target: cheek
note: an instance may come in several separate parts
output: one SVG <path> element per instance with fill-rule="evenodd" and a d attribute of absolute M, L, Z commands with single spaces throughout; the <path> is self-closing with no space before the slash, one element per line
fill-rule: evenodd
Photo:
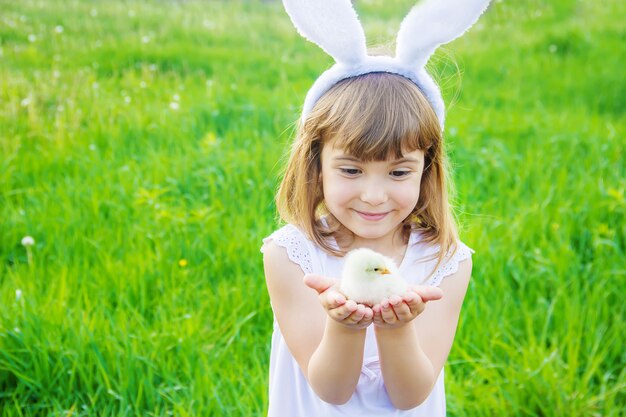
<path fill-rule="evenodd" d="M 346 204 L 350 201 L 352 197 L 350 191 L 350 187 L 346 187 L 344 183 L 341 178 L 330 178 L 327 176 L 323 178 L 328 178 L 328 181 L 323 181 L 323 187 L 324 199 L 327 207 L 332 208 L 338 207 L 342 205 Z"/>
<path fill-rule="evenodd" d="M 420 186 L 419 182 L 405 186 L 399 188 L 395 192 L 395 200 L 399 202 L 402 206 L 407 207 L 414 208 L 418 202 L 420 191 Z"/>

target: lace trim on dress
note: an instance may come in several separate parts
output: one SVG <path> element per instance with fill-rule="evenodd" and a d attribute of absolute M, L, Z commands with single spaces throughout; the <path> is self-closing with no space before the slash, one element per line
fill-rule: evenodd
<path fill-rule="evenodd" d="M 313 264 L 310 253 L 306 244 L 304 235 L 294 226 L 289 224 L 277 230 L 273 234 L 263 240 L 264 243 L 272 239 L 276 244 L 286 249 L 289 259 L 300 266 L 305 273 L 313 273 Z M 262 248 L 260 252 L 264 252 Z"/>
<path fill-rule="evenodd" d="M 451 275 L 457 272 L 459 263 L 464 260 L 470 258 L 475 251 L 459 241 L 457 250 L 451 258 L 443 263 L 434 274 L 430 277 L 426 283 L 426 285 L 433 286 L 439 286 L 444 277 Z"/>

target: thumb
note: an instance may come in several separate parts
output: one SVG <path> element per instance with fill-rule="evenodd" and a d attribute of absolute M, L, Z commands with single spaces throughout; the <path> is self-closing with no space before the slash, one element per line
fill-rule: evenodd
<path fill-rule="evenodd" d="M 327 290 L 329 288 L 335 285 L 335 281 L 330 278 L 315 274 L 306 274 L 303 280 L 305 284 L 309 287 L 315 290 L 320 294 Z"/>
<path fill-rule="evenodd" d="M 440 288 L 432 286 L 416 286 L 411 289 L 415 292 L 421 297 L 423 302 L 433 301 L 443 298 L 443 292 Z"/>

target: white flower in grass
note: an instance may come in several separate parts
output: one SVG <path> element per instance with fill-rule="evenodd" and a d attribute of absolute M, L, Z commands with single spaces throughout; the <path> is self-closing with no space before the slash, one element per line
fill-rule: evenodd
<path fill-rule="evenodd" d="M 56 33 L 59 34 L 63 33 L 64 29 L 63 26 L 57 25 L 54 30 L 55 30 Z"/>
<path fill-rule="evenodd" d="M 90 14 L 92 17 L 96 17 L 98 15 L 98 11 L 95 9 L 91 9 Z"/>
<path fill-rule="evenodd" d="M 92 151 L 96 151 L 97 149 L 96 145 L 92 143 L 92 144 L 89 145 L 89 149 Z"/>
<path fill-rule="evenodd" d="M 173 100 L 177 102 L 180 101 L 180 96 L 178 94 L 174 94 L 172 98 Z"/>
<path fill-rule="evenodd" d="M 146 44 L 150 42 L 151 39 L 150 36 L 143 36 L 142 39 L 142 43 Z"/>
<path fill-rule="evenodd" d="M 179 103 L 177 102 L 171 102 L 169 106 L 172 110 L 176 110 L 175 111 L 179 109 Z"/>
<path fill-rule="evenodd" d="M 551 53 L 555 53 L 557 50 L 558 49 L 556 45 L 555 44 L 551 44 L 549 47 L 549 52 Z"/>
<path fill-rule="evenodd" d="M 15 296 L 16 302 L 19 302 L 21 300 L 22 296 L 22 290 L 20 289 L 16 289 L 15 292 Z"/>
<path fill-rule="evenodd" d="M 22 238 L 21 243 L 23 246 L 28 247 L 34 245 L 35 241 L 33 237 L 29 236 L 26 236 Z"/>
<path fill-rule="evenodd" d="M 131 97 L 127 96 L 126 97 L 125 95 L 124 100 L 126 104 L 130 104 L 132 100 L 131 101 Z"/>
<path fill-rule="evenodd" d="M 32 43 L 36 42 L 37 38 L 36 35 L 32 34 L 28 35 L 28 41 Z"/>
<path fill-rule="evenodd" d="M 31 102 L 31 98 L 29 97 L 25 97 L 27 98 L 22 99 L 20 104 L 21 104 L 22 107 L 27 107 Z"/>

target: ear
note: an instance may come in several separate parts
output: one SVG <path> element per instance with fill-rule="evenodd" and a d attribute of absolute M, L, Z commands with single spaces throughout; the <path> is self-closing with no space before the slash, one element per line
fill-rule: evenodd
<path fill-rule="evenodd" d="M 367 55 L 365 34 L 350 0 L 283 0 L 284 6 L 298 32 L 305 38 L 321 47 L 325 52 L 334 58 L 337 63 L 348 64 L 354 64 L 359 62 Z"/>
<path fill-rule="evenodd" d="M 460 36 L 472 26 L 486 9 L 489 4 L 490 0 L 424 0 L 413 8 L 402 22 L 397 38 L 396 59 L 409 67 L 420 68 L 425 66 L 429 58 L 440 45 L 448 43 Z"/>

